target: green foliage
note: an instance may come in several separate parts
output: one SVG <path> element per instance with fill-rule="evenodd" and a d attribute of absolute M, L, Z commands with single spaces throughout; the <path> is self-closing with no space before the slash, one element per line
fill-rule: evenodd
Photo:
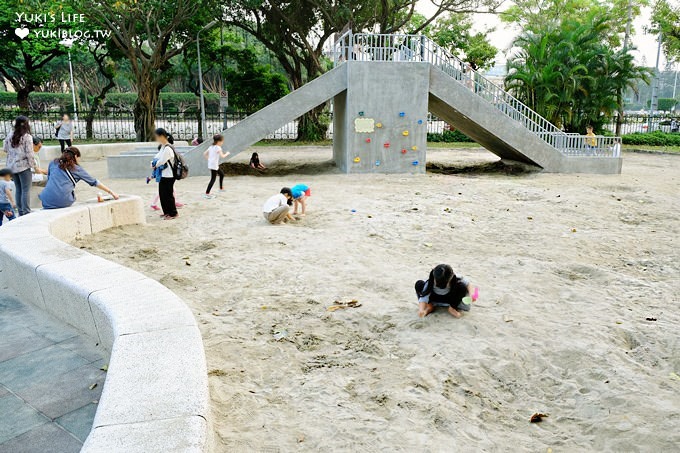
<path fill-rule="evenodd" d="M 622 143 L 627 145 L 658 146 L 680 146 L 680 134 L 676 133 L 666 133 L 659 131 L 655 131 L 650 133 L 640 133 L 626 134 L 622 136 Z"/>
<path fill-rule="evenodd" d="M 175 75 L 174 58 L 182 54 L 186 46 L 195 44 L 197 34 L 202 28 L 220 15 L 217 0 L 101 0 L 69 0 L 80 10 L 87 13 L 91 21 L 111 33 L 111 40 L 130 63 L 129 70 L 137 92 L 137 98 L 133 109 L 137 140 L 151 140 L 155 126 L 155 112 L 158 107 L 160 91 Z"/>
<path fill-rule="evenodd" d="M 29 96 L 29 106 L 31 111 L 42 111 L 55 110 L 73 112 L 72 94 L 61 93 L 31 92 Z M 0 92 L 0 109 L 19 109 L 16 93 L 4 92 Z"/>
<path fill-rule="evenodd" d="M 452 13 L 439 19 L 432 28 L 431 32 L 425 29 L 424 33 L 429 35 L 435 42 L 463 60 L 469 63 L 475 69 L 487 69 L 493 65 L 498 49 L 489 42 L 487 36 L 492 30 L 487 30 L 484 32 L 472 33 L 473 19 L 471 14 L 464 13 L 454 14 Z"/>
<path fill-rule="evenodd" d="M 454 143 L 471 142 L 475 142 L 473 140 L 457 130 L 446 130 L 441 133 L 427 133 L 427 142 L 440 143 L 438 142 L 447 143 Z"/>
<path fill-rule="evenodd" d="M 649 71 L 635 65 L 633 58 L 629 53 L 613 48 L 607 39 L 612 34 L 611 17 L 601 15 L 596 11 L 578 19 L 567 19 L 539 30 L 535 26 L 521 34 L 513 44 L 521 50 L 508 60 L 508 74 L 505 82 L 506 88 L 531 108 L 559 127 L 563 127 L 566 131 L 584 133 L 586 124 L 591 124 L 599 131 L 623 102 L 622 93 L 629 87 L 635 87 L 638 80 L 649 80 Z"/>
<path fill-rule="evenodd" d="M 18 101 L 23 108 L 28 108 L 28 95 L 51 77 L 48 66 L 54 59 L 67 53 L 67 48 L 61 43 L 63 36 L 52 36 L 52 33 L 66 33 L 67 38 L 77 32 L 82 33 L 90 32 L 89 23 L 71 22 L 62 22 L 62 13 L 66 15 L 78 13 L 69 3 L 59 0 L 5 0 L 0 3 L 0 40 L 2 47 L 0 54 L 0 73 L 15 89 Z M 28 35 L 23 39 L 15 34 L 15 28 L 25 28 L 29 30 Z M 74 45 L 78 45 L 85 40 L 75 40 Z M 90 40 L 96 40 L 95 36 L 88 36 Z"/>
<path fill-rule="evenodd" d="M 658 98 L 658 105 L 657 109 L 660 111 L 665 111 L 667 112 L 673 110 L 677 103 L 679 102 L 675 99 L 669 98 Z M 649 109 L 651 106 L 651 100 L 647 100 L 647 108 Z"/>
<path fill-rule="evenodd" d="M 654 5 L 653 15 L 652 19 L 656 26 L 663 34 L 663 42 L 665 53 L 671 61 L 680 61 L 680 4 L 675 1 L 673 5 L 669 0 L 657 0 Z"/>
<path fill-rule="evenodd" d="M 633 19 L 639 16 L 641 7 L 648 4 L 650 0 L 514 0 L 512 5 L 499 15 L 504 22 L 516 24 L 526 31 L 538 32 L 542 30 L 557 26 L 561 23 L 567 21 L 582 21 L 586 17 L 594 14 L 607 18 L 608 24 L 612 32 L 603 37 L 611 45 L 616 47 L 622 44 L 621 35 L 625 30 L 628 17 L 628 6 L 630 2 L 632 8 L 631 12 Z"/>

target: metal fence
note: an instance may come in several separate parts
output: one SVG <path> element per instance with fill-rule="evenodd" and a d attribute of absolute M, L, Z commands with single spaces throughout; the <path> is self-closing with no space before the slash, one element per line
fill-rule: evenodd
<path fill-rule="evenodd" d="M 132 141 L 136 139 L 133 114 L 129 112 L 118 112 L 102 111 L 95 115 L 91 124 L 93 140 L 111 141 Z M 172 133 L 177 140 L 190 141 L 199 136 L 200 122 L 195 113 L 158 111 L 156 125 L 164 128 Z M 55 139 L 55 125 L 60 119 L 60 112 L 28 112 L 33 135 L 46 139 Z M 587 154 L 588 149 L 575 145 L 580 142 L 585 143 L 585 138 L 581 136 L 581 141 L 566 137 L 579 137 L 579 135 L 567 134 L 560 132 L 549 137 L 551 133 L 546 131 L 535 131 L 543 140 L 552 143 L 566 154 L 570 155 Z M 231 127 L 248 116 L 247 112 L 230 112 L 226 114 L 206 113 L 208 136 L 221 132 L 225 126 Z M 264 138 L 270 140 L 296 140 L 298 120 L 286 124 Z M 640 132 L 647 132 L 647 116 L 627 116 L 622 128 L 623 133 Z M 0 141 L 11 131 L 17 112 L 0 111 Z M 427 126 L 428 133 L 440 134 L 453 129 L 449 124 L 433 115 L 429 115 Z M 81 114 L 74 130 L 74 139 L 79 140 L 87 139 L 87 123 Z M 670 118 L 653 117 L 653 130 L 671 131 Z M 328 140 L 333 138 L 332 112 L 328 114 L 331 121 L 327 133 Z M 600 137 L 601 143 L 609 143 L 607 137 Z M 609 144 L 601 150 L 606 156 Z M 608 127 L 613 131 L 616 123 L 612 122 Z"/>

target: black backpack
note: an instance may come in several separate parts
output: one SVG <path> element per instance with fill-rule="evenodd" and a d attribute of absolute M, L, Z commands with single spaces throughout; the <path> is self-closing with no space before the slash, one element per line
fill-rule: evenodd
<path fill-rule="evenodd" d="M 186 179 L 189 174 L 189 168 L 186 163 L 182 155 L 177 153 L 172 145 L 166 145 L 172 149 L 174 156 L 174 163 L 170 164 L 174 178 L 178 180 Z"/>

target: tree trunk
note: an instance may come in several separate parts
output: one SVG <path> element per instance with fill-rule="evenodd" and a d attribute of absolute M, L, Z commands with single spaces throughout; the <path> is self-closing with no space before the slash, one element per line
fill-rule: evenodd
<path fill-rule="evenodd" d="M 323 116 L 323 114 L 326 108 L 326 104 L 319 105 L 307 113 L 300 117 L 298 124 L 298 132 L 297 141 L 307 141 L 312 142 L 325 140 L 328 126 Z"/>
<path fill-rule="evenodd" d="M 21 111 L 27 112 L 30 110 L 29 95 L 32 90 L 28 87 L 23 87 L 17 91 L 17 103 Z"/>
<path fill-rule="evenodd" d="M 624 113 L 624 101 L 622 95 L 622 90 L 619 90 L 617 98 L 618 102 L 618 112 L 615 129 L 615 136 L 620 137 L 621 135 L 621 131 Z"/>
<path fill-rule="evenodd" d="M 297 141 L 305 141 L 312 142 L 325 140 L 328 126 L 323 115 L 326 108 L 326 102 L 316 107 L 299 118 L 298 127 Z M 306 63 L 307 74 L 312 75 L 308 81 L 322 74 L 322 69 L 313 61 Z M 301 76 L 294 78 L 293 84 L 295 89 L 299 89 L 303 84 Z"/>
<path fill-rule="evenodd" d="M 140 86 L 138 88 L 138 96 L 135 102 L 133 111 L 134 117 L 135 129 L 137 141 L 153 141 L 153 135 L 155 128 L 156 113 L 155 110 L 158 103 L 159 95 L 159 88 L 155 86 Z"/>

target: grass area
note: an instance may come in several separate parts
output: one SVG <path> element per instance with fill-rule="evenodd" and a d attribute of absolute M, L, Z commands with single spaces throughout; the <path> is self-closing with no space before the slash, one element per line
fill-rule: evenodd
<path fill-rule="evenodd" d="M 449 149 L 472 148 L 478 148 L 482 146 L 477 143 L 473 142 L 427 142 L 428 149 Z"/>
<path fill-rule="evenodd" d="M 623 145 L 623 151 L 633 151 L 631 152 L 639 151 L 660 152 L 678 154 L 680 154 L 680 146 L 659 146 L 637 145 Z"/>

